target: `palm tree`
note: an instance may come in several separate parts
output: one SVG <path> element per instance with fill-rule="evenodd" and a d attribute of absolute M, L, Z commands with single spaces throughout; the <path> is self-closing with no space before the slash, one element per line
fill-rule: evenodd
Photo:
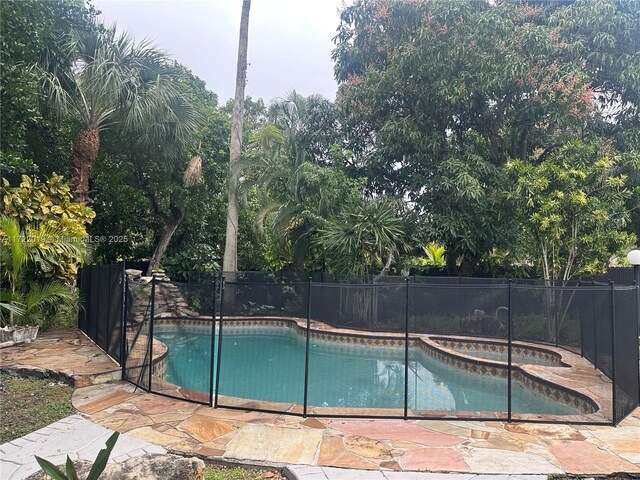
<path fill-rule="evenodd" d="M 399 216 L 395 204 L 384 198 L 380 198 L 369 201 L 364 200 L 347 209 L 337 218 L 328 222 L 320 231 L 316 241 L 326 252 L 334 269 L 342 273 L 367 274 L 374 268 L 382 266 L 382 274 L 386 273 L 391 266 L 395 255 L 407 249 L 406 232 L 403 219 Z"/>
<path fill-rule="evenodd" d="M 59 115 L 66 114 L 80 123 L 80 131 L 73 145 L 70 185 L 75 201 L 89 203 L 89 183 L 100 146 L 100 132 L 114 123 L 127 132 L 145 132 L 140 141 L 151 141 L 154 136 L 166 134 L 168 126 L 176 132 L 176 141 L 182 141 L 186 133 L 197 128 L 194 115 L 170 74 L 171 64 L 165 54 L 147 41 L 136 43 L 126 32 L 117 37 L 115 27 L 71 34 L 67 43 L 68 65 L 56 65 L 44 62 L 39 68 L 44 93 L 50 108 Z"/>
<path fill-rule="evenodd" d="M 3 216 L 0 219 L 0 259 L 3 266 L 2 272 L 3 284 L 7 284 L 10 288 L 0 290 L 0 312 L 3 318 L 2 323 L 8 323 L 13 326 L 17 317 L 23 322 L 41 324 L 45 314 L 49 309 L 74 301 L 74 295 L 64 283 L 54 280 L 38 284 L 27 282 L 27 268 L 46 257 L 50 260 L 65 255 L 71 255 L 84 260 L 88 254 L 85 243 L 69 241 L 63 228 L 43 225 L 27 226 L 23 230 L 14 218 Z M 9 313 L 9 322 L 4 322 L 5 313 Z"/>
<path fill-rule="evenodd" d="M 308 126 L 308 103 L 315 97 L 304 97 L 292 90 L 285 97 L 277 99 L 270 105 L 268 115 L 269 122 L 251 137 L 251 142 L 243 159 L 235 164 L 235 170 L 246 175 L 239 188 L 245 199 L 249 191 L 254 188 L 262 192 L 262 206 L 257 216 L 257 226 L 262 231 L 267 223 L 286 258 L 285 263 L 292 260 L 297 267 L 301 267 L 313 248 L 312 238 L 327 219 L 335 215 L 344 204 L 347 197 L 360 198 L 362 185 L 348 179 L 342 171 L 336 168 L 324 168 L 309 160 L 308 146 L 300 136 Z"/>
<path fill-rule="evenodd" d="M 244 94 L 246 81 L 247 65 L 248 25 L 251 0 L 243 0 L 240 28 L 236 78 L 236 85 L 231 127 L 230 150 L 230 163 L 228 187 L 228 201 L 225 246 L 223 261 L 223 271 L 230 272 L 237 272 L 237 247 L 239 208 L 237 197 L 237 191 L 239 175 L 234 166 L 241 158 L 242 148 L 243 121 L 244 109 Z"/>

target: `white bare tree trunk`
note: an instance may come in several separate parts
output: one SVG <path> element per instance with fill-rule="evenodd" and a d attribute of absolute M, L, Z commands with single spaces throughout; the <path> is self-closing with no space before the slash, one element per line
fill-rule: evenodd
<path fill-rule="evenodd" d="M 236 162 L 240 159 L 242 150 L 243 119 L 244 109 L 244 97 L 247 69 L 247 55 L 249 15 L 251 0 L 243 0 L 240 29 L 235 94 L 231 125 L 229 174 L 228 183 L 228 207 L 226 229 L 225 247 L 223 261 L 223 272 L 237 272 L 237 250 L 238 228 L 239 208 L 237 199 L 238 173 L 233 168 Z"/>

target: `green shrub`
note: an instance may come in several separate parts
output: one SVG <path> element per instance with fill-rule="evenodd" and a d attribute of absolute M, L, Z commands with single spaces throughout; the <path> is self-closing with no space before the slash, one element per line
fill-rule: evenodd
<path fill-rule="evenodd" d="M 16 220 L 22 234 L 30 240 L 32 253 L 31 261 L 24 273 L 29 281 L 36 281 L 56 279 L 70 285 L 76 278 L 78 264 L 87 258 L 88 250 L 84 241 L 88 237 L 86 226 L 90 224 L 95 215 L 92 209 L 81 204 L 72 201 L 69 186 L 61 176 L 54 174 L 45 182 L 23 175 L 19 187 L 11 187 L 5 178 L 0 189 L 3 199 L 0 209 L 5 216 Z M 60 244 L 75 244 L 77 248 L 61 248 Z"/>

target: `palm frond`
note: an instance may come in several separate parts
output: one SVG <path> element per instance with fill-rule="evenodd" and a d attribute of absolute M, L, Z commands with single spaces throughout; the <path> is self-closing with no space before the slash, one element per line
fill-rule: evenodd
<path fill-rule="evenodd" d="M 26 239 L 20 230 L 17 220 L 6 216 L 0 216 L 0 233 L 2 233 L 2 237 L 0 237 L 0 249 L 3 251 L 2 258 L 8 260 L 5 265 L 5 269 L 10 265 L 11 271 L 5 271 L 5 273 L 11 275 L 15 278 L 19 276 L 21 270 L 29 257 L 28 251 L 25 247 L 25 243 Z"/>

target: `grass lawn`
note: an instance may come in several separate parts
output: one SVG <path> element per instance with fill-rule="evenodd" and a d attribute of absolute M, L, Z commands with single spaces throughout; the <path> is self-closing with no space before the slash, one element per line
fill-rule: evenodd
<path fill-rule="evenodd" d="M 0 444 L 13 440 L 50 424 L 75 412 L 71 402 L 72 388 L 66 385 L 61 385 L 46 379 L 24 378 L 6 374 L 0 372 Z"/>
<path fill-rule="evenodd" d="M 275 480 L 283 480 L 286 478 L 279 473 L 264 471 L 253 469 L 248 469 L 237 467 L 233 468 L 211 465 L 206 467 L 204 476 L 205 480 L 263 480 L 267 478 Z"/>

